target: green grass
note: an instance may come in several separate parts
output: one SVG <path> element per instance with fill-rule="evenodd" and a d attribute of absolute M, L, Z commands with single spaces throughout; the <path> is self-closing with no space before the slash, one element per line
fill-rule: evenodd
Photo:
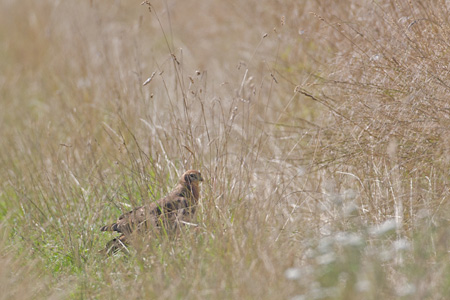
<path fill-rule="evenodd" d="M 445 4 L 434 0 L 425 7 L 412 1 L 345 1 L 337 3 L 322 1 L 264 1 L 154 2 L 151 7 L 122 1 L 111 3 L 0 0 L 0 289 L 0 299 L 442 299 L 450 298 L 449 227 L 449 115 L 447 72 L 450 27 Z M 201 200 L 194 221 L 198 226 L 184 228 L 179 234 L 155 236 L 130 249 L 130 253 L 104 257 L 99 252 L 114 235 L 98 231 L 100 227 L 115 220 L 122 212 L 164 196 L 186 169 L 200 169 L 204 178 Z M 151 83 L 142 85 L 154 73 Z"/>

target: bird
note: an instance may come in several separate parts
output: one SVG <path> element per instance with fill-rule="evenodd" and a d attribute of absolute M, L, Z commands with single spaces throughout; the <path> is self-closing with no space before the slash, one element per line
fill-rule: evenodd
<path fill-rule="evenodd" d="M 147 234 L 156 229 L 162 229 L 165 231 L 170 231 L 177 228 L 180 223 L 185 223 L 185 220 L 192 216 L 195 212 L 200 195 L 200 190 L 199 183 L 203 181 L 201 173 L 196 170 L 187 170 L 179 179 L 178 183 L 173 190 L 164 197 L 158 200 L 136 208 L 120 216 L 115 223 L 101 227 L 100 231 L 111 231 L 120 233 L 121 235 L 108 242 L 105 249 L 101 252 L 108 254 L 112 254 L 122 250 L 128 250 L 127 246 L 130 241 L 132 241 L 134 236 L 143 235 Z"/>

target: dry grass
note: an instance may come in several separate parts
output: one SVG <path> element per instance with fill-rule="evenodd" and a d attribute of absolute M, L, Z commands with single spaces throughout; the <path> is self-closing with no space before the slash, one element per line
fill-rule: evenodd
<path fill-rule="evenodd" d="M 0 1 L 0 167 L 0 231 L 1 287 L 9 292 L 2 298 L 147 299 L 368 299 L 442 299 L 450 297 L 449 214 L 450 113 L 448 76 L 450 24 L 446 1 L 432 1 L 425 6 L 411 1 L 301 1 L 301 5 L 293 1 L 159 1 L 150 6 L 120 1 L 104 4 L 93 1 Z M 205 178 L 195 229 L 188 226 L 182 234 L 151 239 L 144 248 L 106 258 L 97 253 L 112 236 L 98 230 L 122 212 L 165 194 L 182 171 L 193 168 L 201 170 Z"/>

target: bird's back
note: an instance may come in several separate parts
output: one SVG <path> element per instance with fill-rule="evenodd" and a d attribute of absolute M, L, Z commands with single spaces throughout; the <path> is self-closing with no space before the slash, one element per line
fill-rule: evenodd
<path fill-rule="evenodd" d="M 171 227 L 179 219 L 184 219 L 191 215 L 195 212 L 195 203 L 191 203 L 187 198 L 180 195 L 175 192 L 155 202 L 134 209 L 120 216 L 118 220 L 113 224 L 101 227 L 101 231 L 115 231 L 123 234 L 128 235 L 136 231 L 144 231 L 163 226 L 166 228 Z"/>

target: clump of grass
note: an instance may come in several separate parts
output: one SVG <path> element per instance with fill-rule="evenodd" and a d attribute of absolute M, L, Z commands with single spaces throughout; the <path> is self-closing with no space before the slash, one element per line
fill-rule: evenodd
<path fill-rule="evenodd" d="M 341 37 L 341 42 L 336 42 L 338 55 L 330 65 L 333 72 L 323 82 L 316 93 L 300 92 L 328 107 L 332 121 L 322 133 L 332 137 L 324 146 L 323 165 L 346 166 L 339 171 L 358 181 L 366 196 L 364 206 L 367 210 L 367 217 L 378 220 L 393 216 L 407 228 L 416 224 L 415 219 L 420 211 L 425 210 L 432 214 L 440 214 L 445 211 L 439 204 L 447 195 L 448 177 L 445 171 L 448 167 L 448 148 L 446 143 L 448 136 L 448 105 L 444 99 L 448 89 L 443 79 L 446 71 L 440 67 L 443 61 L 448 26 L 442 14 L 433 6 L 425 8 L 401 1 L 395 8 L 387 4 L 369 8 L 361 7 L 358 13 L 363 13 L 369 9 L 375 12 L 373 21 L 345 23 L 335 18 L 321 18 L 327 27 Z M 382 20 L 385 26 L 372 27 L 375 20 Z M 344 61 L 348 62 L 345 69 L 341 67 Z"/>
<path fill-rule="evenodd" d="M 20 247 L 15 247 L 15 245 L 11 245 L 8 237 L 9 231 L 6 226 L 2 221 L 1 226 L 2 229 L 0 239 L 0 261 L 2 265 L 0 272 L 0 285 L 2 292 L 0 299 L 33 299 L 57 299 L 68 296 L 71 289 L 67 282 L 52 282 L 51 278 L 42 267 L 42 261 L 40 260 L 27 257 Z"/>

